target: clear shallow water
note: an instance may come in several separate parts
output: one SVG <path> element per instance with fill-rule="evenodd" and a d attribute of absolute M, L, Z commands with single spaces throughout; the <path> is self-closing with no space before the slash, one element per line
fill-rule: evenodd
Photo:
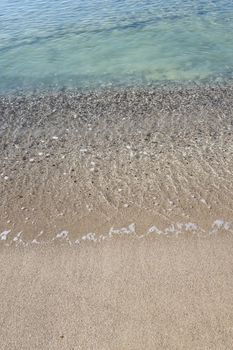
<path fill-rule="evenodd" d="M 0 89 L 54 86 L 95 86 L 101 84 L 125 84 L 168 81 L 198 81 L 207 79 L 226 78 L 233 76 L 233 2 L 229 0 L 216 1 L 212 0 L 144 0 L 140 1 L 129 0 L 0 0 Z"/>

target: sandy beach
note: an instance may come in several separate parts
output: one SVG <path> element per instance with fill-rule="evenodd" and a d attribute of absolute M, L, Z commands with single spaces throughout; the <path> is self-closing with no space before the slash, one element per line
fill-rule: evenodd
<path fill-rule="evenodd" d="M 70 349 L 231 349 L 233 345 L 233 272 L 233 196 L 233 124 L 232 120 L 233 100 L 233 84 L 226 84 L 115 89 L 107 89 L 88 92 L 72 90 L 0 96 L 0 202 L 0 348 L 5 350 L 24 349 Z"/>
<path fill-rule="evenodd" d="M 233 280 L 232 236 L 222 233 L 217 236 L 213 236 L 203 239 L 192 237 L 159 237 L 152 239 L 133 240 L 128 238 L 112 240 L 98 244 L 88 243 L 79 248 L 64 246 L 15 249 L 9 248 L 1 251 L 0 260 L 1 283 L 0 318 L 1 331 L 0 344 L 1 349 L 43 349 L 48 350 L 67 349 L 133 349 L 231 349 L 233 345 L 233 300 L 232 296 Z"/>
<path fill-rule="evenodd" d="M 0 0 L 0 350 L 233 350 L 233 0 L 200 0 L 120 0 Z"/>

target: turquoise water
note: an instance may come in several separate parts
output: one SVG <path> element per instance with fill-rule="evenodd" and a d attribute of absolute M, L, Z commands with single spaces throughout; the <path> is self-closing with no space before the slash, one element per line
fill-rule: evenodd
<path fill-rule="evenodd" d="M 114 84 L 129 84 L 168 81 L 196 81 L 212 79 L 223 79 L 233 76 L 233 0 L 165 0 L 30 0 L 0 0 L 0 89 L 22 88 L 52 86 L 56 87 L 69 86 L 90 86 Z"/>

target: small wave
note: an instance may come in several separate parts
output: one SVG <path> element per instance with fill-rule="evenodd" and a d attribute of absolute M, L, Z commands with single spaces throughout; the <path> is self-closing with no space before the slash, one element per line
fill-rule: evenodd
<path fill-rule="evenodd" d="M 55 236 L 48 239 L 43 240 L 43 235 L 46 235 L 42 230 L 36 237 L 31 240 L 24 239 L 23 235 L 23 231 L 20 232 L 13 237 L 11 237 L 11 230 L 4 230 L 0 235 L 0 244 L 8 246 L 14 245 L 17 246 L 44 245 L 48 245 L 54 243 L 65 243 L 71 246 L 75 245 L 79 246 L 87 242 L 96 243 L 100 243 L 106 240 L 113 239 L 120 236 L 122 237 L 126 236 L 136 239 L 141 239 L 156 236 L 178 236 L 186 233 L 190 233 L 194 235 L 214 235 L 223 232 L 233 233 L 233 222 L 229 222 L 222 219 L 217 219 L 212 224 L 208 230 L 204 229 L 197 224 L 192 222 L 180 223 L 174 223 L 162 229 L 155 225 L 150 226 L 144 234 L 137 233 L 136 225 L 133 223 L 125 227 L 111 227 L 107 233 L 103 234 L 97 234 L 94 232 L 90 232 L 77 239 L 72 239 L 70 236 L 69 231 L 63 230 L 55 234 Z"/>

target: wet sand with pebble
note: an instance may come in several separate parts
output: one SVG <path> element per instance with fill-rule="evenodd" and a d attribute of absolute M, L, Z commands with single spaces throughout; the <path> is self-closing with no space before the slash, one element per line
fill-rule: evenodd
<path fill-rule="evenodd" d="M 233 313 L 231 292 L 232 288 L 233 178 L 233 85 L 229 83 L 202 86 L 112 89 L 84 92 L 72 90 L 57 92 L 9 95 L 0 97 L 0 187 L 1 311 L 0 321 L 2 332 L 0 343 L 2 349 L 134 349 L 230 349 L 232 345 L 232 329 Z"/>
<path fill-rule="evenodd" d="M 1 171 L 0 180 L 1 214 L 0 231 L 9 230 L 11 239 L 22 231 L 26 241 L 32 240 L 43 231 L 41 240 L 47 241 L 63 230 L 68 230 L 73 240 L 89 232 L 100 234 L 108 232 L 111 227 L 127 226 L 134 222 L 138 232 L 143 235 L 151 225 L 157 225 L 162 229 L 174 223 L 195 223 L 204 229 L 209 229 L 215 220 L 222 219 L 230 222 L 232 218 L 233 201 L 232 197 L 233 139 L 232 107 L 233 87 L 216 85 L 203 87 L 112 90 L 107 90 L 82 93 L 75 91 L 69 91 L 60 93 L 9 96 L 0 98 L 1 132 Z"/>

